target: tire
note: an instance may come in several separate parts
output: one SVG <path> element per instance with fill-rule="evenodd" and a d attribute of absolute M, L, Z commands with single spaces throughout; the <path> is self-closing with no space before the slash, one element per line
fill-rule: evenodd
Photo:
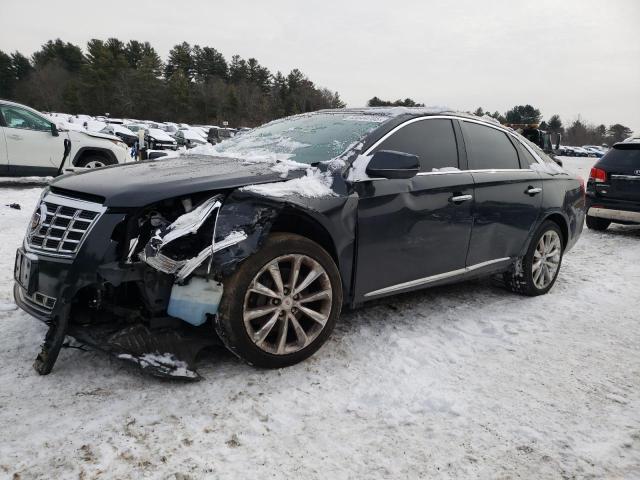
<path fill-rule="evenodd" d="M 528 296 L 535 296 L 546 294 L 554 285 L 561 267 L 564 249 L 564 243 L 562 233 L 559 227 L 555 222 L 547 220 L 539 227 L 534 236 L 526 254 L 522 260 L 521 265 L 503 274 L 504 285 L 513 292 Z M 556 255 L 548 255 L 555 251 L 546 245 L 552 245 L 543 242 L 543 238 L 552 240 L 557 249 Z M 541 255 L 541 240 L 544 244 L 543 249 L 546 247 L 550 249 Z M 555 265 L 555 271 L 551 271 Z"/>
<path fill-rule="evenodd" d="M 612 222 L 609 220 L 600 218 L 587 215 L 586 218 L 586 224 L 589 229 L 597 231 L 603 231 L 607 229 Z"/>
<path fill-rule="evenodd" d="M 270 235 L 261 249 L 243 262 L 224 284 L 224 291 L 214 323 L 218 335 L 230 351 L 251 365 L 263 368 L 281 368 L 295 364 L 311 356 L 323 345 L 330 335 L 340 314 L 342 303 L 341 277 L 331 256 L 319 245 L 302 236 L 286 233 L 275 233 Z M 276 267 L 282 280 L 278 283 L 271 272 Z M 303 283 L 318 272 L 322 272 L 303 289 Z M 263 294 L 263 285 L 279 298 Z M 297 295 L 296 288 L 290 288 L 292 280 L 300 291 Z M 298 271 L 297 280 L 292 278 L 292 271 Z M 319 300 L 310 300 L 315 295 Z M 268 312 L 259 316 L 261 311 Z"/>
<path fill-rule="evenodd" d="M 88 155 L 81 158 L 76 164 L 77 167 L 86 168 L 98 168 L 103 167 L 109 165 L 113 165 L 117 163 L 117 162 L 110 158 L 105 157 L 98 155 Z"/>

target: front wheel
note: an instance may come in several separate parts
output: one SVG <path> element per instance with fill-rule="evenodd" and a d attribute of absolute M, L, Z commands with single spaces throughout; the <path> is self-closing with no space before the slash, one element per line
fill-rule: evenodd
<path fill-rule="evenodd" d="M 116 163 L 115 161 L 109 158 L 104 157 L 96 155 L 88 155 L 83 158 L 77 162 L 77 167 L 88 168 L 100 168 L 108 165 L 112 165 Z"/>
<path fill-rule="evenodd" d="M 519 267 L 513 269 L 503 275 L 504 282 L 509 289 L 517 293 L 529 296 L 535 296 L 545 294 L 551 289 L 555 282 L 560 269 L 564 248 L 562 238 L 562 233 L 556 223 L 548 220 L 543 223 L 534 236 L 530 246 Z"/>
<path fill-rule="evenodd" d="M 295 364 L 307 358 L 317 351 L 328 338 L 340 313 L 342 302 L 341 279 L 334 261 L 324 249 L 309 239 L 295 234 L 275 233 L 270 236 L 260 250 L 243 262 L 229 279 L 224 282 L 224 292 L 215 322 L 216 331 L 228 349 L 250 364 L 265 368 L 280 368 Z"/>

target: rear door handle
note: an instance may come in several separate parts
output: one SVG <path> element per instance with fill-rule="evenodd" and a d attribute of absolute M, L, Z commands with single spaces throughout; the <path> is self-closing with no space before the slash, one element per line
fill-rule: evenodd
<path fill-rule="evenodd" d="M 473 196 L 469 194 L 465 195 L 461 195 L 450 197 L 450 201 L 454 203 L 459 203 L 471 200 L 473 199 Z"/>
<path fill-rule="evenodd" d="M 542 192 L 542 188 L 536 187 L 531 187 L 530 185 L 526 191 L 527 194 L 532 195 L 532 196 Z"/>

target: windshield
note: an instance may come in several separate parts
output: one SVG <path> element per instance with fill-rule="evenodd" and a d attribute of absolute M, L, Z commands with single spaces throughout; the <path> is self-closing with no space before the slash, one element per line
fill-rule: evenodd
<path fill-rule="evenodd" d="M 308 164 L 334 159 L 390 117 L 382 115 L 346 112 L 344 113 L 327 113 L 305 114 L 278 120 L 229 139 L 215 146 L 215 152 L 231 157 L 258 158 L 265 160 L 288 160 Z"/>

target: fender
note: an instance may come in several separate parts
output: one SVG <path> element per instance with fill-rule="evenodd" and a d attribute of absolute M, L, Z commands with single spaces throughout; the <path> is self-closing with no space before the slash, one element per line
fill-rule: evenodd
<path fill-rule="evenodd" d="M 568 215 L 561 208 L 551 208 L 541 212 L 533 229 L 532 228 L 520 253 L 519 258 L 521 258 L 525 256 L 533 240 L 533 237 L 543 223 L 554 216 L 554 220 L 561 217 L 564 225 L 559 225 L 565 237 L 565 251 L 573 245 L 572 238 L 569 228 L 570 220 Z"/>
<path fill-rule="evenodd" d="M 96 147 L 91 146 L 87 147 L 81 147 L 74 155 L 72 162 L 71 162 L 73 166 L 77 166 L 77 161 L 87 152 L 96 152 L 107 156 L 117 164 L 119 163 L 117 158 L 113 152 L 110 149 L 102 147 Z"/>
<path fill-rule="evenodd" d="M 349 298 L 352 290 L 352 277 L 356 228 L 357 197 L 353 196 L 346 197 L 326 197 L 309 199 L 300 197 L 270 198 L 249 191 L 235 190 L 224 201 L 217 218 L 216 237 L 223 238 L 238 230 L 242 230 L 247 235 L 246 239 L 230 247 L 216 253 L 213 260 L 214 270 L 223 277 L 230 275 L 240 263 L 260 248 L 271 231 L 286 231 L 303 234 L 323 246 L 334 259 L 341 274 L 345 301 Z M 311 232 L 301 231 L 300 223 L 314 226 L 315 235 Z M 296 217 L 302 220 L 293 227 L 282 219 Z M 318 232 L 323 238 L 318 239 Z"/>

